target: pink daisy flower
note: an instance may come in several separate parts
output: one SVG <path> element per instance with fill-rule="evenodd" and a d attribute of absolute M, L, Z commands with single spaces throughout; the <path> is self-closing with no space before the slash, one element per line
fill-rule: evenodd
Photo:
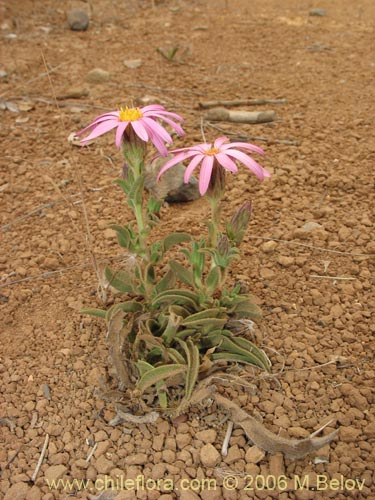
<path fill-rule="evenodd" d="M 218 137 L 213 144 L 214 145 L 205 143 L 189 147 L 172 150 L 168 153 L 174 153 L 175 157 L 166 162 L 159 172 L 158 179 L 170 168 L 178 163 L 190 159 L 184 175 L 184 182 L 188 183 L 191 176 L 196 167 L 201 163 L 199 178 L 199 191 L 202 196 L 206 193 L 209 187 L 214 167 L 218 167 L 234 173 L 238 171 L 236 161 L 242 163 L 254 173 L 261 181 L 272 174 L 262 167 L 246 153 L 251 152 L 256 152 L 264 156 L 264 151 L 259 147 L 249 143 L 239 142 L 230 143 L 228 137 Z"/>
<path fill-rule="evenodd" d="M 161 120 L 170 125 L 181 137 L 185 134 L 181 126 L 177 122 L 183 122 L 183 118 L 177 114 L 169 112 L 162 105 L 150 105 L 140 108 L 121 108 L 115 111 L 106 113 L 99 116 L 89 125 L 75 135 L 80 136 L 86 132 L 90 131 L 89 135 L 79 141 L 84 144 L 104 134 L 111 130 L 117 128 L 115 142 L 117 147 L 120 148 L 123 141 L 124 136 L 130 137 L 134 133 L 144 142 L 151 141 L 157 149 L 161 155 L 166 156 L 168 153 L 165 143 L 172 144 L 172 138 L 162 125 L 159 124 L 157 120 Z"/>

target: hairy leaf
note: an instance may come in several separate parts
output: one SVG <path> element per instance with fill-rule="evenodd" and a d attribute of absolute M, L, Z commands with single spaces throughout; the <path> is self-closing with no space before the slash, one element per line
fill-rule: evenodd
<path fill-rule="evenodd" d="M 131 237 L 128 229 L 125 227 L 118 225 L 111 225 L 110 228 L 116 231 L 119 245 L 124 248 L 129 248 L 130 244 Z"/>
<path fill-rule="evenodd" d="M 170 262 L 169 260 L 169 265 L 172 270 L 175 274 L 178 279 L 182 282 L 193 287 L 194 289 L 194 280 L 192 272 L 179 263 L 173 260 L 171 260 Z"/>
<path fill-rule="evenodd" d="M 189 234 L 185 233 L 175 233 L 168 235 L 163 241 L 163 245 L 165 253 L 167 251 L 173 246 L 184 242 L 191 241 L 191 237 Z"/>
<path fill-rule="evenodd" d="M 155 292 L 158 294 L 162 292 L 170 290 L 175 284 L 175 275 L 171 269 L 170 268 L 167 272 L 154 288 Z"/>
<path fill-rule="evenodd" d="M 222 277 L 222 273 L 220 267 L 218 266 L 214 266 L 210 271 L 206 279 L 206 290 L 208 295 L 212 295 L 218 286 L 220 285 Z"/>
<path fill-rule="evenodd" d="M 191 306 L 196 309 L 199 303 L 199 296 L 193 292 L 186 290 L 172 289 L 174 290 L 167 290 L 158 294 L 153 300 L 151 304 L 153 306 L 157 306 L 161 304 L 170 302 L 185 306 Z"/>
<path fill-rule="evenodd" d="M 186 365 L 176 364 L 171 364 L 167 365 L 163 365 L 152 369 L 145 373 L 138 382 L 137 387 L 142 393 L 148 388 L 158 383 L 158 382 L 180 374 L 187 371 L 185 370 L 187 369 Z"/>
<path fill-rule="evenodd" d="M 105 267 L 105 276 L 108 281 L 110 286 L 114 287 L 117 290 L 124 293 L 134 293 L 134 290 L 131 275 L 124 271 L 112 271 L 109 267 Z"/>
<path fill-rule="evenodd" d="M 82 314 L 87 314 L 92 316 L 97 317 L 104 319 L 106 318 L 106 312 L 105 310 L 92 308 L 93 309 L 84 309 L 79 312 Z"/>

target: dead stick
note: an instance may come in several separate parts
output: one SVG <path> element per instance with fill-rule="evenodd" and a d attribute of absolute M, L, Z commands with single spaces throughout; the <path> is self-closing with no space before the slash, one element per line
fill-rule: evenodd
<path fill-rule="evenodd" d="M 237 140 L 241 141 L 245 141 L 256 140 L 266 142 L 272 144 L 282 144 L 286 145 L 299 146 L 300 142 L 296 140 L 286 139 L 272 139 L 262 136 L 243 135 L 242 133 L 228 131 L 217 125 L 206 121 L 205 125 L 209 127 L 224 133 L 228 136 L 233 136 L 233 141 Z"/>
<path fill-rule="evenodd" d="M 218 121 L 224 121 L 240 123 L 251 123 L 249 124 L 264 123 L 274 121 L 276 115 L 274 111 L 262 111 L 258 112 L 238 111 L 232 111 L 225 108 L 214 108 L 209 110 L 205 118 L 209 120 Z"/>
<path fill-rule="evenodd" d="M 32 482 L 35 482 L 36 479 L 40 468 L 42 464 L 48 445 L 49 441 L 49 434 L 46 434 L 45 440 L 39 459 L 36 467 L 31 479 Z"/>
<path fill-rule="evenodd" d="M 234 100 L 212 101 L 205 101 L 199 102 L 199 107 L 206 109 L 211 108 L 224 106 L 222 107 L 231 107 L 242 106 L 242 105 L 246 106 L 271 104 L 274 105 L 288 103 L 287 99 L 260 99 L 250 100 L 246 99 L 244 100 Z"/>

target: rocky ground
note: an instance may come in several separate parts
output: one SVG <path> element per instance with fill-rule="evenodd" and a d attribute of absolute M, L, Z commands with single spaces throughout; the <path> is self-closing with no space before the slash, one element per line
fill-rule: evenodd
<path fill-rule="evenodd" d="M 99 1 L 86 3 L 42 2 L 1 0 L 1 29 L 0 101 L 2 150 L 0 190 L 1 208 L 0 300 L 2 312 L 0 359 L 0 492 L 6 500 L 85 498 L 210 500 L 251 498 L 312 499 L 375 498 L 374 303 L 374 102 L 373 1 L 338 0 L 315 2 L 256 0 Z M 110 426 L 114 407 L 97 396 L 98 380 L 109 368 L 104 323 L 79 314 L 81 307 L 100 307 L 91 256 L 106 264 L 122 255 L 108 223 L 127 223 L 131 215 L 114 180 L 121 174 L 121 156 L 114 148 L 111 133 L 84 150 L 69 143 L 67 137 L 87 124 L 100 112 L 133 103 L 159 102 L 185 117 L 186 140 L 175 140 L 179 147 L 201 141 L 201 100 L 286 99 L 284 103 L 240 107 L 249 111 L 276 110 L 276 121 L 255 125 L 203 121 L 203 127 L 208 140 L 224 133 L 247 137 L 267 151 L 262 163 L 272 174 L 271 180 L 260 185 L 245 169 L 230 179 L 223 212 L 230 214 L 245 199 L 253 200 L 253 219 L 243 247 L 243 259 L 232 267 L 231 279 L 244 281 L 258 298 L 265 315 L 255 334 L 274 363 L 271 376 L 244 370 L 241 374 L 254 388 L 223 384 L 219 389 L 276 434 L 302 439 L 327 422 L 326 434 L 339 427 L 338 439 L 320 451 L 296 461 L 264 453 L 249 443 L 241 428 L 234 428 L 226 457 L 220 453 L 227 426 L 226 415 L 213 404 L 197 406 L 176 421 L 161 417 L 153 424 Z M 155 238 L 174 229 L 189 230 L 195 237 L 204 231 L 209 208 L 204 200 L 165 206 Z M 74 7 L 90 14 L 87 31 L 73 31 L 67 23 L 67 11 Z M 128 479 L 127 490 L 102 492 L 105 480 Z M 88 480 L 68 487 L 48 488 L 48 480 Z M 46 443 L 44 458 L 38 471 L 38 460 Z M 168 57 L 175 46 L 179 48 L 171 61 Z"/>

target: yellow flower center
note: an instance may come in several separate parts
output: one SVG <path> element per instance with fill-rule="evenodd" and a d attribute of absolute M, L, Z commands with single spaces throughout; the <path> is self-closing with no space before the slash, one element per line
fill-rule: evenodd
<path fill-rule="evenodd" d="M 205 151 L 204 152 L 205 155 L 212 156 L 219 153 L 221 151 L 217 148 L 212 147 L 212 148 L 209 149 Z"/>
<path fill-rule="evenodd" d="M 119 121 L 135 121 L 141 118 L 142 118 L 143 115 L 139 108 L 128 108 L 127 105 L 125 109 L 121 108 L 120 107 L 119 114 Z"/>

